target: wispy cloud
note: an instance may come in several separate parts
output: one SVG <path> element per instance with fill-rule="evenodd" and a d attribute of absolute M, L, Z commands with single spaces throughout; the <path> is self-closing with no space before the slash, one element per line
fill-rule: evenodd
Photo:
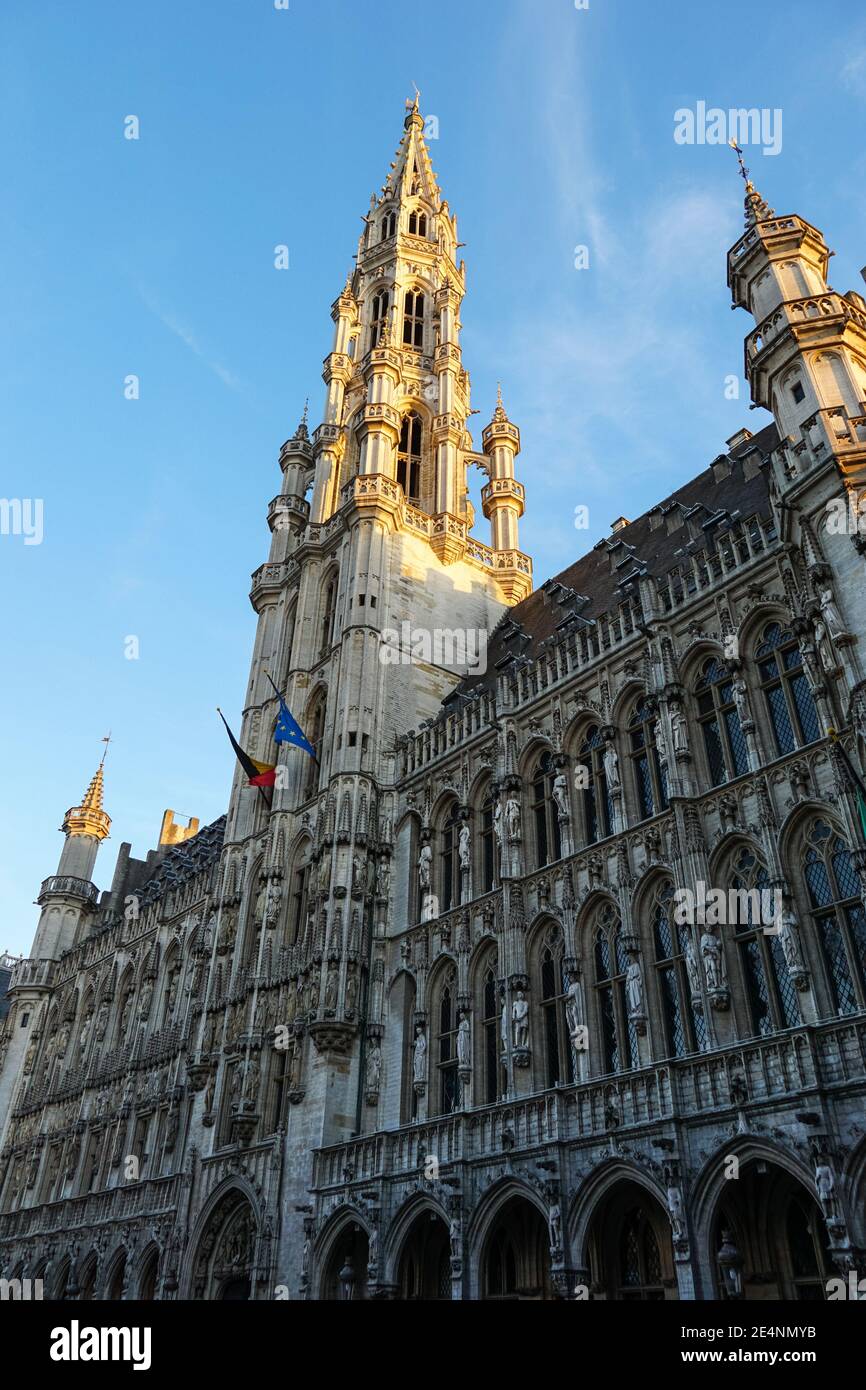
<path fill-rule="evenodd" d="M 144 304 L 174 336 L 175 336 L 217 376 L 227 388 L 236 391 L 241 389 L 241 383 L 238 377 L 222 363 L 211 355 L 192 329 L 180 319 L 174 311 L 161 305 L 153 294 L 145 287 L 139 286 L 139 294 Z"/>
<path fill-rule="evenodd" d="M 842 85 L 848 90 L 860 96 L 866 96 L 866 46 L 851 55 L 842 68 L 841 75 Z"/>

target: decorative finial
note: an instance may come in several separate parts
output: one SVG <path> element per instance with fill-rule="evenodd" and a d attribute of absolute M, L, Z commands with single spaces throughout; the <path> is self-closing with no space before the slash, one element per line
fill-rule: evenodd
<path fill-rule="evenodd" d="M 405 102 L 405 106 L 407 114 L 404 123 L 404 128 L 408 130 L 411 124 L 417 123 L 423 126 L 423 121 L 420 115 L 420 92 L 416 84 L 413 82 L 415 93 L 414 99 L 407 98 Z"/>
<path fill-rule="evenodd" d="M 109 734 L 105 736 L 101 740 L 105 746 L 99 766 L 103 767 L 111 740 L 111 730 L 109 730 Z"/>
<path fill-rule="evenodd" d="M 507 415 L 504 407 L 502 395 L 501 382 L 497 382 L 497 401 L 493 419 L 498 422 L 507 420 Z"/>
<path fill-rule="evenodd" d="M 309 398 L 305 399 L 303 412 L 301 420 L 295 432 L 295 438 L 305 439 L 308 438 L 308 418 Z"/>
<path fill-rule="evenodd" d="M 766 202 L 754 186 L 750 178 L 750 171 L 745 164 L 743 151 L 734 139 L 730 139 L 729 144 L 736 154 L 740 168 L 740 174 L 744 181 L 746 189 L 746 194 L 744 202 L 745 212 L 745 225 L 748 230 L 760 221 L 775 217 L 775 212 Z"/>

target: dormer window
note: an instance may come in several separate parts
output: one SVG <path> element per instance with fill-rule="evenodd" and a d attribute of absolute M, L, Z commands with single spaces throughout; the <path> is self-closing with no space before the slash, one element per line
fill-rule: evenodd
<path fill-rule="evenodd" d="M 427 235 L 427 215 L 422 212 L 413 212 L 409 213 L 408 228 L 410 234 L 425 238 Z"/>
<path fill-rule="evenodd" d="M 404 304 L 404 318 L 403 341 L 404 345 L 418 349 L 422 349 L 424 336 L 424 318 L 425 302 L 423 292 L 410 290 L 406 294 Z"/>
<path fill-rule="evenodd" d="M 383 290 L 376 294 L 372 302 L 370 347 L 374 348 L 378 346 L 387 322 L 389 307 L 389 294 L 387 290 Z"/>
<path fill-rule="evenodd" d="M 384 241 L 394 236 L 396 229 L 396 215 L 392 210 L 384 215 L 381 226 L 381 240 Z"/>

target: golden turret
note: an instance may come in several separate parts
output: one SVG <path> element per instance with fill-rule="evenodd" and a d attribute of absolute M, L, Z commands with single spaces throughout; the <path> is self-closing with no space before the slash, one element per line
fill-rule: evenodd
<path fill-rule="evenodd" d="M 62 829 L 68 836 L 89 835 L 100 841 L 104 840 L 109 834 L 111 819 L 103 809 L 104 774 L 102 761 L 91 780 L 81 804 L 68 810 L 64 818 Z"/>

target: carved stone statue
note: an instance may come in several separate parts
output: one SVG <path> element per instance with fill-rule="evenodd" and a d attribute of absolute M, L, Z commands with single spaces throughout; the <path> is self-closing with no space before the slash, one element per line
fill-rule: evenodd
<path fill-rule="evenodd" d="M 145 1019 L 148 1017 L 154 990 L 154 985 L 151 977 L 147 977 L 143 984 L 140 997 L 139 1011 L 141 1019 Z"/>
<path fill-rule="evenodd" d="M 330 962 L 328 969 L 326 979 L 324 1002 L 325 1010 L 336 1010 L 338 985 L 338 972 L 336 962 Z"/>
<path fill-rule="evenodd" d="M 692 996 L 699 996 L 701 991 L 701 977 L 696 955 L 691 931 L 687 927 L 684 932 L 684 952 L 686 967 Z"/>
<path fill-rule="evenodd" d="M 606 745 L 603 757 L 603 761 L 608 790 L 611 791 L 619 788 L 620 784 L 619 763 L 614 743 L 610 740 Z"/>
<path fill-rule="evenodd" d="M 469 871 L 471 864 L 471 834 L 468 823 L 464 822 L 461 827 L 458 839 L 458 852 L 461 871 Z"/>
<path fill-rule="evenodd" d="M 422 1083 L 426 1081 L 426 1064 L 427 1042 L 424 1030 L 421 1025 L 417 1025 L 415 1031 L 416 1035 L 413 1050 L 413 1079 L 415 1083 Z"/>
<path fill-rule="evenodd" d="M 628 1000 L 629 1012 L 630 1016 L 639 1016 L 643 1014 L 643 982 L 640 964 L 636 957 L 631 957 L 626 972 L 625 986 Z"/>
<path fill-rule="evenodd" d="M 521 815 L 519 801 L 511 795 L 506 802 L 505 816 L 508 838 L 510 843 L 516 843 L 520 841 L 521 835 Z"/>
<path fill-rule="evenodd" d="M 741 673 L 737 675 L 732 683 L 732 696 L 738 717 L 741 725 L 751 722 L 751 714 L 749 706 L 746 682 Z"/>
<path fill-rule="evenodd" d="M 580 983 L 576 979 L 571 981 L 566 993 L 565 1010 L 569 1035 L 574 1039 L 583 1025 L 583 1009 Z"/>
<path fill-rule="evenodd" d="M 701 956 L 703 960 L 708 990 L 713 991 L 723 988 L 724 984 L 722 951 L 721 942 L 709 929 L 705 928 L 700 941 Z"/>
<path fill-rule="evenodd" d="M 832 672 L 836 665 L 835 657 L 830 642 L 827 627 L 823 619 L 818 619 L 815 628 L 815 643 L 821 665 L 825 672 Z"/>
<path fill-rule="evenodd" d="M 559 1251 L 562 1247 L 562 1238 L 561 1209 L 558 1202 L 552 1205 L 549 1210 L 549 1234 L 551 1251 Z"/>
<path fill-rule="evenodd" d="M 278 918 L 282 893 L 281 885 L 277 879 L 271 879 L 268 884 L 265 911 L 265 923 L 268 928 L 273 928 L 276 924 Z"/>
<path fill-rule="evenodd" d="M 104 999 L 100 1005 L 97 1017 L 95 1034 L 97 1041 L 101 1041 L 105 1036 L 110 1011 L 108 1001 Z"/>
<path fill-rule="evenodd" d="M 831 639 L 835 640 L 846 635 L 839 609 L 831 589 L 827 587 L 821 591 L 819 597 L 820 611 L 828 633 Z"/>
<path fill-rule="evenodd" d="M 838 1205 L 835 1193 L 835 1178 L 831 1168 L 823 1159 L 816 1162 L 815 1177 L 817 1192 L 820 1204 L 825 1217 L 829 1221 L 838 1217 Z"/>
<path fill-rule="evenodd" d="M 803 970 L 803 962 L 800 945 L 797 920 L 792 910 L 789 906 L 783 908 L 777 919 L 778 935 L 786 963 L 792 969 Z"/>
<path fill-rule="evenodd" d="M 528 1048 L 529 1034 L 529 1024 L 528 1020 L 529 1006 L 522 991 L 518 991 L 517 996 L 512 1005 L 512 1031 L 513 1047 L 518 1048 Z"/>
<path fill-rule="evenodd" d="M 464 1012 L 461 1017 L 457 1032 L 457 1050 L 458 1064 L 461 1069 L 468 1069 L 471 1065 L 471 1030 L 468 1015 Z"/>
<path fill-rule="evenodd" d="M 493 820 L 493 829 L 495 838 L 497 845 L 501 847 L 502 843 L 502 815 L 503 815 L 501 802 L 497 799 L 494 807 Z"/>
<path fill-rule="evenodd" d="M 685 1228 L 682 1194 L 679 1188 L 671 1182 L 667 1189 L 667 1204 L 671 1222 L 673 1239 L 677 1241 L 683 1239 Z"/>
<path fill-rule="evenodd" d="M 421 847 L 418 864 L 419 883 L 421 888 L 424 892 L 429 892 L 431 885 L 431 869 L 433 857 L 433 852 L 429 843 L 425 843 Z"/>
<path fill-rule="evenodd" d="M 365 1074 L 366 1089 L 371 1092 L 378 1092 L 381 1080 L 382 1058 L 381 1048 L 378 1041 L 375 1040 L 367 1056 Z"/>
<path fill-rule="evenodd" d="M 357 1003 L 358 983 L 356 973 L 350 972 L 347 976 L 345 991 L 345 1012 L 349 1014 L 354 1014 Z"/>
<path fill-rule="evenodd" d="M 567 822 L 570 818 L 570 810 L 568 796 L 568 778 L 561 768 L 553 782 L 552 794 L 560 822 Z"/>
<path fill-rule="evenodd" d="M 680 705 L 673 705 L 671 709 L 670 718 L 674 749 L 675 753 L 687 752 L 688 748 L 687 719 L 683 710 Z"/>

